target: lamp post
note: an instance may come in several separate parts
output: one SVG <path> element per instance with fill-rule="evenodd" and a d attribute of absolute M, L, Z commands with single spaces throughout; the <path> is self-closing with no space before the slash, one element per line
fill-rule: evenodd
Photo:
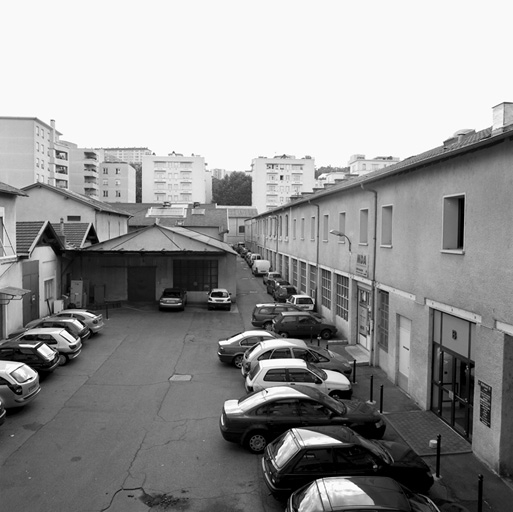
<path fill-rule="evenodd" d="M 341 232 L 337 230 L 330 230 L 329 233 L 335 235 L 335 236 L 344 237 L 348 242 L 348 246 L 349 252 L 351 255 L 351 242 L 348 236 Z"/>

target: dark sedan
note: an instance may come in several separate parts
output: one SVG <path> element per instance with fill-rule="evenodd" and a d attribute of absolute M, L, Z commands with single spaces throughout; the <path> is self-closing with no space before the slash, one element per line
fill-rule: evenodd
<path fill-rule="evenodd" d="M 365 436 L 380 439 L 384 434 L 386 425 L 377 409 L 367 403 L 357 400 L 337 400 L 316 389 L 300 385 L 292 386 L 278 386 L 251 393 L 237 400 L 225 400 L 220 419 L 220 431 L 225 440 L 241 444 L 254 453 L 261 453 L 269 442 L 293 427 L 311 427 L 327 425 L 348 426 Z"/>
<path fill-rule="evenodd" d="M 335 476 L 350 476 L 375 475 L 391 477 L 415 492 L 425 493 L 430 489 L 434 482 L 430 467 L 408 445 L 390 441 L 376 441 L 365 439 L 347 427 L 319 427 L 315 428 L 292 428 L 266 447 L 262 465 L 265 483 L 273 495 L 280 497 L 288 496 L 295 490 L 317 479 Z"/>

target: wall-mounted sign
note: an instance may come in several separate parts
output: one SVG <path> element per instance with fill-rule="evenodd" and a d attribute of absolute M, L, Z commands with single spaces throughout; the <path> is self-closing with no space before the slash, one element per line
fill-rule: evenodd
<path fill-rule="evenodd" d="M 368 276 L 368 272 L 367 255 L 361 254 L 357 254 L 356 269 L 356 274 L 366 277 Z"/>
<path fill-rule="evenodd" d="M 480 388 L 480 421 L 489 428 L 491 425 L 491 416 L 492 394 L 492 387 L 479 380 L 478 379 L 478 384 Z"/>

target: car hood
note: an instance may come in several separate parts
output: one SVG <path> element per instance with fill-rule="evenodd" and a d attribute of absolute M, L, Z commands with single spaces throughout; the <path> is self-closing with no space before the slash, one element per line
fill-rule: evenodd
<path fill-rule="evenodd" d="M 348 389 L 352 387 L 348 379 L 342 374 L 338 372 L 330 370 L 324 370 L 327 376 L 325 383 L 330 389 L 336 388 L 340 389 L 341 386 L 344 389 Z"/>

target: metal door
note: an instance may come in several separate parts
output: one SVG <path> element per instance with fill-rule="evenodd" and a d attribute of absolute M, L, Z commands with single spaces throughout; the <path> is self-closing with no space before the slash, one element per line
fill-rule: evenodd
<path fill-rule="evenodd" d="M 128 301 L 137 302 L 147 302 L 156 300 L 156 285 L 155 281 L 156 271 L 156 267 L 127 267 L 127 291 Z"/>
<path fill-rule="evenodd" d="M 408 385 L 410 369 L 410 354 L 411 332 L 411 320 L 402 316 L 398 316 L 398 339 L 399 347 L 398 354 L 399 352 L 398 371 L 398 385 L 408 393 Z"/>
<path fill-rule="evenodd" d="M 370 317 L 369 313 L 370 305 L 370 292 L 367 290 L 362 288 L 358 288 L 358 343 L 368 350 L 370 350 Z"/>

